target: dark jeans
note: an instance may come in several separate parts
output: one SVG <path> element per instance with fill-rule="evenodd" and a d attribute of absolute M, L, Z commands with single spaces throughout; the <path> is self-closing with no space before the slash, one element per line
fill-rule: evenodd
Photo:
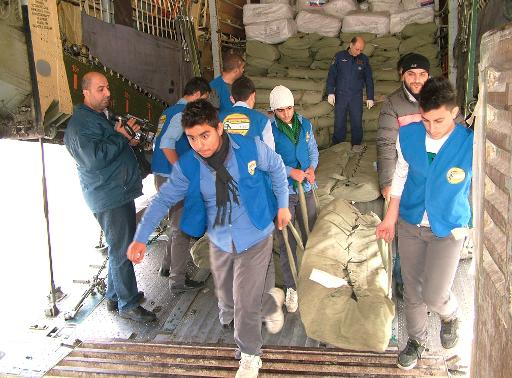
<path fill-rule="evenodd" d="M 108 268 L 108 276 L 106 297 L 111 300 L 118 301 L 118 310 L 128 310 L 137 306 L 137 299 L 138 289 L 134 270 L 132 262 L 127 257 L 127 250 L 129 245 L 133 239 L 136 227 L 136 213 L 134 200 L 116 208 L 94 213 L 94 215 L 99 223 L 104 233 L 106 241 L 108 245 L 108 255 L 109 259 Z"/>

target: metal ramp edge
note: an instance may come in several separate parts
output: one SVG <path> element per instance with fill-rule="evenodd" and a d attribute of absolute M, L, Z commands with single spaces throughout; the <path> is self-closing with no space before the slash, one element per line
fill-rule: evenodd
<path fill-rule="evenodd" d="M 188 344 L 182 343 L 162 344 L 142 342 L 108 341 L 83 341 L 44 376 L 51 377 L 98 377 L 102 376 L 117 377 L 234 377 L 239 363 L 234 357 L 234 347 L 215 344 Z M 259 377 L 433 377 L 448 377 L 446 364 L 443 357 L 426 355 L 420 360 L 417 367 L 406 372 L 396 367 L 397 350 L 388 350 L 383 353 L 359 352 L 330 348 L 280 347 L 263 347 L 263 365 L 260 371 Z"/>

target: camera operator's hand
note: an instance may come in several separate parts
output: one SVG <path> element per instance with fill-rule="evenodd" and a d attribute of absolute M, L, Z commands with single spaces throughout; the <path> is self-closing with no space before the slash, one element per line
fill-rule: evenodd
<path fill-rule="evenodd" d="M 138 145 L 139 141 L 133 138 L 125 126 L 121 121 L 117 121 L 115 125 L 115 130 L 120 133 L 128 139 L 131 146 Z M 132 129 L 134 133 L 138 132 L 140 130 L 140 126 L 137 124 L 135 118 L 131 118 L 127 121 L 127 125 Z"/>

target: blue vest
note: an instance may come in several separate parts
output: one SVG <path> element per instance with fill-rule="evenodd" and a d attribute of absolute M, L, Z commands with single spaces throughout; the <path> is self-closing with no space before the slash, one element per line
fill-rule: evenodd
<path fill-rule="evenodd" d="M 233 105 L 230 98 L 231 94 L 227 84 L 226 84 L 222 78 L 222 76 L 219 76 L 210 82 L 210 86 L 213 91 L 215 91 L 219 99 L 219 111 L 221 112 L 228 111 Z"/>
<path fill-rule="evenodd" d="M 159 124 L 159 129 L 157 132 L 157 136 L 155 140 L 153 153 L 152 158 L 151 167 L 153 173 L 157 173 L 170 174 L 172 170 L 172 164 L 170 163 L 160 147 L 161 139 L 167 130 L 171 119 L 177 114 L 183 112 L 186 105 L 184 104 L 176 104 L 172 106 L 165 109 L 161 117 L 159 123 L 163 125 L 161 129 Z M 185 136 L 185 140 L 186 138 L 188 144 L 188 140 Z M 180 139 L 183 139 L 183 135 Z M 176 146 L 177 149 L 178 142 Z"/>
<path fill-rule="evenodd" d="M 283 133 L 278 128 L 275 120 L 272 121 L 272 128 L 275 144 L 275 150 L 282 158 L 285 165 L 290 167 L 297 168 L 304 170 L 310 167 L 311 163 L 310 161 L 308 145 L 309 139 L 313 133 L 310 121 L 298 114 L 298 118 L 301 125 L 301 129 L 297 145 L 294 145 L 290 139 Z M 288 181 L 291 186 L 293 184 L 293 180 L 289 176 Z"/>
<path fill-rule="evenodd" d="M 256 138 L 256 137 L 263 141 L 263 132 L 266 125 L 269 120 L 270 119 L 258 111 L 242 106 L 234 106 L 227 111 L 221 112 L 219 116 L 220 120 L 223 122 L 224 128 L 229 134 L 239 134 L 247 137 Z M 235 116 L 238 114 L 242 116 Z"/>
<path fill-rule="evenodd" d="M 266 172 L 261 171 L 256 167 L 252 176 L 249 172 L 248 166 L 251 162 L 259 160 L 255 140 L 237 135 L 230 135 L 231 140 L 240 147 L 233 149 L 238 166 L 240 175 L 238 185 L 241 203 L 246 209 L 249 217 L 257 229 L 264 229 L 272 222 L 277 213 L 276 198 L 269 198 L 266 176 Z M 200 163 L 193 150 L 180 157 L 179 164 L 183 173 L 190 183 L 188 191 L 184 201 L 184 208 L 180 223 L 180 229 L 191 236 L 198 237 L 202 236 L 206 230 L 207 220 L 207 213 L 200 189 Z"/>
<path fill-rule="evenodd" d="M 400 215 L 403 219 L 412 224 L 419 224 L 426 209 L 432 232 L 439 237 L 447 237 L 453 229 L 467 226 L 471 217 L 471 211 L 469 201 L 469 192 L 472 178 L 473 132 L 458 123 L 430 165 L 425 145 L 426 131 L 422 122 L 416 122 L 400 128 L 399 135 L 402 153 L 409 166 L 407 178 L 400 202 Z"/>

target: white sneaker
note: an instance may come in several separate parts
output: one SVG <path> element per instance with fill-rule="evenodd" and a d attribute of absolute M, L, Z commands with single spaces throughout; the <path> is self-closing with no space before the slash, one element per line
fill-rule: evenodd
<path fill-rule="evenodd" d="M 235 378 L 258 378 L 259 369 L 261 368 L 262 364 L 261 358 L 259 356 L 246 354 L 241 352 L 241 359 L 239 362 L 239 367 L 236 374 Z"/>
<path fill-rule="evenodd" d="M 289 313 L 293 313 L 297 311 L 298 307 L 298 297 L 297 292 L 295 289 L 291 288 L 287 288 L 286 294 L 285 305 Z"/>
<path fill-rule="evenodd" d="M 265 317 L 265 324 L 268 332 L 272 334 L 278 333 L 282 328 L 284 324 L 284 314 L 282 310 L 282 307 L 285 300 L 285 296 L 284 292 L 280 289 L 274 287 L 268 292 L 274 299 L 278 307 L 277 311 L 270 315 Z"/>

